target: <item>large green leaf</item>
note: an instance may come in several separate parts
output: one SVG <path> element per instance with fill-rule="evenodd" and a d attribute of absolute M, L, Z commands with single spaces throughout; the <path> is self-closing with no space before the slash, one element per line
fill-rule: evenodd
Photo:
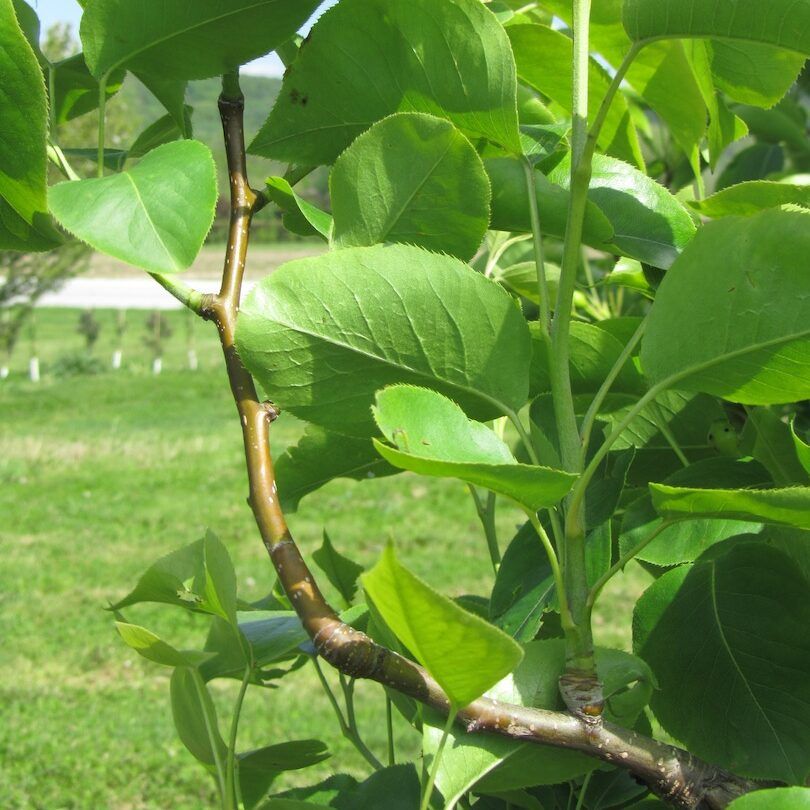
<path fill-rule="evenodd" d="M 739 797 L 729 805 L 729 810 L 789 810 L 808 810 L 810 806 L 810 788 L 800 787 L 786 787 L 760 790 Z"/>
<path fill-rule="evenodd" d="M 46 186 L 46 151 L 48 120 L 44 79 L 37 58 L 19 26 L 11 0 L 0 0 L 0 74 L 3 78 L 0 102 L 0 208 L 0 248 L 25 249 L 31 241 L 33 249 L 40 250 L 58 244 L 58 237 L 47 215 Z"/>
<path fill-rule="evenodd" d="M 119 174 L 104 177 L 61 183 L 50 189 L 49 202 L 53 214 L 66 229 L 95 249 L 148 271 L 164 273 L 185 270 L 192 264 L 212 224 L 217 193 L 215 166 L 209 149 L 197 140 L 164 144 L 146 155 L 139 163 Z"/>
<path fill-rule="evenodd" d="M 276 461 L 276 480 L 281 505 L 285 512 L 295 512 L 303 497 L 337 478 L 362 480 L 391 475 L 398 471 L 378 455 L 370 438 L 347 436 L 312 425 L 308 425 L 305 432 L 297 444 L 289 447 Z"/>
<path fill-rule="evenodd" d="M 135 4 L 128 0 L 88 0 L 81 24 L 81 37 L 88 65 L 95 77 L 100 78 L 117 68 L 123 67 L 158 77 L 168 76 L 174 79 L 202 79 L 224 73 L 273 50 L 294 34 L 319 4 L 320 0 L 195 0 L 191 3 L 174 0 L 142 0 Z"/>
<path fill-rule="evenodd" d="M 334 221 L 334 240 L 337 247 L 363 246 L 387 242 L 411 243 L 436 252 L 446 252 L 468 261 L 479 248 L 489 221 L 489 184 L 480 158 L 466 137 L 448 121 L 421 113 L 400 113 L 384 119 L 359 136 L 337 160 L 332 170 L 329 183 Z"/>
<path fill-rule="evenodd" d="M 596 768 L 596 761 L 579 753 L 488 735 L 469 734 L 460 729 L 453 729 L 438 770 L 436 785 L 443 794 L 447 807 L 453 807 L 460 797 L 474 786 L 483 793 L 497 792 L 542 784 L 556 784 L 588 772 Z M 505 703 L 559 710 L 563 708 L 559 692 L 558 680 L 565 667 L 564 641 L 560 640 L 533 641 L 525 646 L 525 657 L 515 670 L 488 692 L 488 696 Z M 614 694 L 605 711 L 611 721 L 631 725 L 650 698 L 653 680 L 649 669 L 643 661 L 623 651 L 596 648 L 597 667 L 607 694 Z M 424 730 L 423 745 L 426 757 L 434 756 L 442 732 L 439 719 L 430 714 Z"/>
<path fill-rule="evenodd" d="M 576 479 L 574 475 L 544 467 L 518 464 L 508 446 L 487 426 L 469 419 L 455 403 L 434 391 L 400 384 L 377 392 L 374 414 L 378 426 L 393 447 L 375 439 L 374 444 L 379 453 L 394 466 L 426 475 L 441 477 L 454 477 L 477 486 L 482 486 L 513 499 L 531 511 L 557 504 L 567 493 Z"/>
<path fill-rule="evenodd" d="M 427 112 L 448 119 L 465 132 L 490 139 L 519 154 L 515 67 L 507 36 L 494 15 L 479 0 L 343 0 L 320 19 L 285 76 L 279 97 L 269 118 L 250 147 L 250 152 L 283 161 L 307 164 L 330 164 L 365 128 L 397 111 Z"/>
<path fill-rule="evenodd" d="M 645 0 L 625 0 L 622 14 L 625 27 L 632 40 L 641 41 L 663 38 L 712 37 L 770 44 L 810 55 L 810 2 L 806 0 L 770 0 L 766 5 L 758 0 Z"/>
<path fill-rule="evenodd" d="M 549 97 L 570 114 L 572 109 L 572 73 L 573 45 L 571 39 L 562 33 L 540 25 L 518 25 L 507 28 L 520 79 L 544 95 Z M 621 94 L 616 94 L 601 130 L 598 142 L 600 148 L 643 168 L 644 163 L 635 129 L 626 102 Z M 593 120 L 610 84 L 610 75 L 592 58 L 589 68 L 589 118 Z"/>
<path fill-rule="evenodd" d="M 653 694 L 651 706 L 664 728 L 697 755 L 743 775 L 801 783 L 810 768 L 806 754 L 810 741 L 810 679 L 805 676 L 810 666 L 810 585 L 786 555 L 760 544 L 736 543 L 723 556 L 709 554 L 693 566 L 674 569 L 657 580 L 637 603 L 634 619 L 634 649 L 651 667 L 661 688 Z"/>
<path fill-rule="evenodd" d="M 492 187 L 491 214 L 491 227 L 496 230 L 524 232 L 528 233 L 532 231 L 531 217 L 525 170 L 519 159 L 508 157 L 487 158 L 484 163 Z M 545 234 L 564 237 L 567 220 L 570 192 L 551 182 L 537 169 L 535 175 L 536 196 L 542 229 Z M 588 201 L 583 229 L 583 242 L 597 248 L 604 248 L 613 241 L 613 229 L 611 223 L 595 203 Z"/>
<path fill-rule="evenodd" d="M 738 439 L 738 453 L 753 457 L 763 465 L 769 472 L 773 483 L 778 487 L 787 487 L 810 482 L 810 473 L 800 456 L 800 448 L 796 443 L 789 424 L 783 420 L 778 408 L 761 408 L 748 408 L 745 425 Z"/>
<path fill-rule="evenodd" d="M 762 520 L 745 521 L 727 517 L 696 517 L 679 521 L 665 528 L 636 555 L 638 559 L 661 566 L 669 566 L 693 561 L 711 545 L 739 534 L 760 532 Z M 713 458 L 699 461 L 669 476 L 664 483 L 669 486 L 714 487 L 742 488 L 760 486 L 768 481 L 767 471 L 757 462 L 743 462 L 725 458 Z M 628 505 L 622 517 L 619 547 L 621 553 L 626 554 L 645 541 L 661 526 L 662 518 L 656 511 L 650 494 L 647 493 Z"/>
<path fill-rule="evenodd" d="M 805 214 L 772 209 L 748 218 L 727 218 L 706 225 L 661 282 L 650 316 L 640 356 L 644 372 L 653 382 L 708 393 L 745 404 L 775 404 L 810 398 L 810 282 L 806 270 L 806 258 L 810 253 L 810 220 Z"/>
<path fill-rule="evenodd" d="M 415 576 L 397 561 L 393 548 L 388 546 L 376 566 L 362 577 L 363 587 L 390 628 L 442 687 L 453 705 L 459 709 L 476 699 L 515 668 L 523 657 L 523 652 L 519 645 L 501 631 L 477 616 L 463 609 L 450 599 L 441 595 Z"/>
<path fill-rule="evenodd" d="M 243 303 L 237 329 L 237 345 L 242 359 L 276 402 L 302 418 L 341 433 L 368 437 L 374 431 L 370 408 L 375 392 L 386 385 L 404 382 L 432 387 L 458 401 L 471 417 L 486 420 L 526 404 L 531 346 L 528 326 L 511 298 L 502 288 L 452 257 L 430 253 L 412 246 L 390 245 L 347 249 L 312 258 L 290 262 L 259 283 Z"/>
<path fill-rule="evenodd" d="M 783 489 L 745 490 L 709 489 L 678 487 L 661 484 L 650 484 L 653 505 L 662 516 L 678 518 L 724 518 L 747 521 L 757 521 L 810 530 L 810 487 L 795 487 Z"/>
<path fill-rule="evenodd" d="M 610 156 L 597 154 L 594 158 L 589 197 L 606 215 L 614 230 L 613 242 L 620 253 L 656 267 L 668 268 L 695 235 L 695 225 L 683 205 L 663 186 L 631 166 Z M 570 186 L 570 154 L 549 173 L 549 179 L 565 188 Z"/>
<path fill-rule="evenodd" d="M 716 218 L 727 216 L 743 216 L 755 214 L 762 210 L 789 204 L 799 205 L 810 208 L 810 186 L 761 180 L 744 182 L 727 187 L 699 201 L 689 201 L 690 206 L 707 217 Z"/>

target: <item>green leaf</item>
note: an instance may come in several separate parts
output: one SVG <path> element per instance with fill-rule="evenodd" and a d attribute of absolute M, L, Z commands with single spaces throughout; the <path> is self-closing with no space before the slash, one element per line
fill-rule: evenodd
<path fill-rule="evenodd" d="M 540 295 L 538 286 L 536 261 L 525 261 L 502 268 L 496 266 L 492 273 L 492 278 L 511 292 L 524 297 L 536 304 L 540 303 Z M 550 262 L 543 262 L 551 307 L 553 311 L 556 298 L 560 273 L 560 267 Z"/>
<path fill-rule="evenodd" d="M 4 208 L 0 230 L 0 248 L 19 249 L 30 240 L 37 250 L 58 244 L 59 239 L 47 215 L 46 186 L 46 149 L 48 124 L 45 88 L 42 70 L 32 49 L 19 26 L 11 0 L 0 0 L 0 73 L 3 77 L 0 104 L 0 196 Z"/>
<path fill-rule="evenodd" d="M 358 808 L 380 808 L 384 807 L 388 810 L 414 810 L 419 804 L 421 790 L 418 776 L 414 764 L 410 763 L 391 766 L 378 770 L 360 784 L 342 791 L 332 802 L 332 806 L 339 810 L 354 810 Z"/>
<path fill-rule="evenodd" d="M 640 356 L 644 372 L 653 383 L 709 393 L 736 402 L 751 404 L 776 404 L 810 398 L 810 287 L 806 272 L 806 256 L 810 254 L 810 231 L 806 214 L 772 209 L 748 218 L 726 218 L 706 225 L 663 279 L 650 314 Z"/>
<path fill-rule="evenodd" d="M 324 573 L 329 581 L 339 592 L 347 608 L 351 605 L 356 595 L 358 585 L 357 581 L 363 571 L 363 567 L 342 555 L 335 549 L 327 532 L 324 529 L 322 546 L 312 554 L 315 562 Z"/>
<path fill-rule="evenodd" d="M 691 567 L 676 568 L 660 577 L 639 600 L 634 615 L 634 651 L 650 665 L 661 688 L 653 694 L 651 706 L 665 730 L 686 745 L 692 753 L 744 776 L 802 782 L 808 771 L 807 749 L 810 743 L 810 679 L 804 676 L 810 666 L 810 586 L 789 558 L 774 549 L 759 544 L 737 543 L 723 556 L 707 558 Z"/>
<path fill-rule="evenodd" d="M 745 521 L 723 518 L 697 518 L 677 522 L 662 530 L 636 557 L 641 560 L 660 566 L 670 566 L 693 561 L 711 545 L 740 534 L 760 532 L 763 521 Z M 672 486 L 747 488 L 763 485 L 768 479 L 766 470 L 759 463 L 738 461 L 724 458 L 715 458 L 699 461 L 677 472 L 665 479 L 665 484 Z M 647 539 L 663 522 L 655 509 L 649 492 L 628 505 L 622 518 L 619 546 L 620 554 L 625 554 Z"/>
<path fill-rule="evenodd" d="M 797 457 L 804 470 L 810 475 L 810 445 L 801 438 L 796 432 L 795 421 L 790 424 L 790 431 L 794 444 Z"/>
<path fill-rule="evenodd" d="M 791 109 L 787 98 L 772 109 L 765 110 L 746 105 L 735 105 L 734 110 L 745 122 L 752 135 L 763 141 L 774 144 L 783 142 L 800 153 L 807 154 L 810 149 L 807 138 L 803 109 L 799 107 L 799 116 Z"/>
<path fill-rule="evenodd" d="M 713 218 L 728 216 L 745 216 L 755 214 L 762 210 L 789 204 L 799 205 L 810 208 L 810 186 L 760 180 L 743 182 L 739 184 L 727 187 L 699 201 L 690 201 L 689 205 L 705 216 Z"/>
<path fill-rule="evenodd" d="M 237 624 L 236 604 L 237 600 L 237 591 L 236 576 L 230 556 L 226 548 L 218 538 L 209 530 L 203 540 L 203 562 L 204 580 L 201 594 L 206 610 L 224 619 L 234 626 Z"/>
<path fill-rule="evenodd" d="M 53 96 L 50 101 L 52 109 L 51 115 L 55 124 L 63 124 L 98 108 L 100 89 L 98 80 L 89 72 L 83 54 L 80 53 L 53 64 Z M 108 100 L 119 91 L 124 80 L 125 70 L 119 69 L 109 76 L 105 88 L 105 96 Z"/>
<path fill-rule="evenodd" d="M 374 439 L 375 448 L 392 465 L 425 475 L 458 478 L 470 484 L 481 486 L 513 499 L 532 512 L 556 504 L 567 494 L 576 479 L 574 475 L 545 467 L 518 464 L 508 446 L 487 426 L 469 419 L 454 402 L 431 390 L 403 385 L 386 388 L 378 392 L 373 412 L 378 426 L 392 447 Z"/>
<path fill-rule="evenodd" d="M 216 711 L 209 692 L 197 671 L 187 667 L 177 667 L 171 676 L 170 687 L 172 714 L 179 737 L 185 746 L 194 757 L 210 769 L 215 767 L 217 759 L 224 763 L 227 749 L 217 726 Z"/>
<path fill-rule="evenodd" d="M 594 760 L 576 752 L 488 735 L 472 735 L 454 728 L 444 752 L 437 776 L 437 787 L 441 790 L 447 807 L 453 806 L 460 796 L 475 786 L 476 792 L 490 793 L 543 784 L 557 784 L 593 770 L 597 764 Z M 558 680 L 565 667 L 564 641 L 560 640 L 533 641 L 525 646 L 525 658 L 512 673 L 486 694 L 500 702 L 556 710 L 564 708 L 559 693 Z M 596 648 L 597 667 L 607 695 L 612 695 L 606 708 L 607 716 L 613 721 L 631 725 L 650 698 L 653 682 L 652 673 L 643 661 L 623 651 Z M 424 731 L 423 744 L 426 757 L 434 755 L 441 733 L 435 714 L 430 716 Z"/>
<path fill-rule="evenodd" d="M 491 229 L 498 230 L 531 233 L 532 227 L 525 171 L 519 159 L 506 157 L 487 158 L 484 163 L 491 185 L 492 192 L 491 207 Z M 567 190 L 552 182 L 538 170 L 535 170 L 536 197 L 543 233 L 562 238 L 565 232 L 570 194 Z M 613 241 L 613 229 L 611 223 L 595 203 L 588 201 L 583 229 L 583 242 L 597 248 L 604 248 Z"/>
<path fill-rule="evenodd" d="M 380 121 L 358 137 L 335 162 L 329 182 L 334 220 L 334 240 L 337 247 L 364 246 L 387 242 L 405 242 L 438 252 L 446 252 L 465 260 L 471 259 L 481 245 L 489 220 L 489 183 L 481 160 L 466 137 L 446 120 L 419 113 L 399 113 Z"/>
<path fill-rule="evenodd" d="M 282 772 L 310 767 L 329 758 L 330 754 L 325 743 L 318 739 L 292 741 L 268 746 L 243 753 L 238 756 L 238 772 L 242 798 L 247 810 L 252 810 L 262 799 L 276 777 Z"/>
<path fill-rule="evenodd" d="M 650 488 L 653 504 L 657 511 L 664 516 L 685 519 L 704 517 L 709 518 L 727 518 L 746 521 L 762 522 L 810 530 L 810 487 L 795 487 L 784 489 L 750 490 L 707 489 L 685 487 L 674 487 L 662 484 L 651 484 Z"/>
<path fill-rule="evenodd" d="M 134 4 L 126 0 L 89 0 L 83 16 L 80 31 L 87 61 L 93 75 L 100 79 L 114 69 L 122 67 L 160 77 L 186 80 L 207 78 L 225 73 L 273 50 L 287 40 L 306 20 L 319 4 L 318 0 L 196 0 L 192 3 L 165 3 L 158 0 L 147 0 Z"/>
<path fill-rule="evenodd" d="M 514 61 L 505 32 L 493 14 L 479 0 L 344 0 L 321 17 L 286 75 L 277 101 L 269 118 L 249 148 L 252 153 L 282 161 L 311 165 L 330 164 L 353 140 L 375 122 L 395 112 L 424 112 L 448 119 L 465 133 L 490 139 L 520 153 L 516 99 L 516 83 Z"/>
<path fill-rule="evenodd" d="M 528 326 L 508 293 L 456 259 L 402 244 L 348 249 L 288 263 L 258 284 L 242 304 L 237 330 L 237 346 L 243 362 L 281 407 L 308 421 L 347 435 L 370 436 L 374 431 L 370 408 L 375 392 L 386 385 L 405 382 L 430 386 L 455 399 L 475 419 L 491 419 L 508 409 L 518 409 L 527 401 L 530 346 Z"/>
<path fill-rule="evenodd" d="M 125 644 L 147 659 L 166 666 L 175 667 L 195 667 L 211 657 L 208 653 L 193 651 L 179 651 L 145 628 L 122 621 L 116 621 L 116 628 Z"/>
<path fill-rule="evenodd" d="M 452 704 L 457 708 L 465 706 L 476 699 L 516 667 L 524 655 L 521 648 L 509 637 L 482 619 L 462 609 L 454 602 L 438 593 L 416 577 L 396 560 L 393 548 L 388 546 L 376 566 L 362 577 L 363 586 L 387 624 L 443 688 Z"/>
<path fill-rule="evenodd" d="M 729 806 L 729 810 L 788 810 L 807 810 L 810 806 L 810 788 L 800 787 L 783 787 L 758 790 L 735 799 Z"/>
<path fill-rule="evenodd" d="M 615 337 L 596 325 L 574 321 L 570 329 L 569 350 L 571 385 L 573 394 L 595 395 L 624 350 L 622 343 Z M 539 331 L 533 331 L 535 346 L 532 364 L 530 393 L 534 395 L 550 391 L 551 387 L 548 353 Z M 643 393 L 646 388 L 643 378 L 632 362 L 628 361 L 622 368 L 611 388 L 612 393 L 637 394 Z"/>
<path fill-rule="evenodd" d="M 149 75 L 136 71 L 134 74 L 137 78 L 159 102 L 173 119 L 183 133 L 183 137 L 192 138 L 191 124 L 186 115 L 185 96 L 188 82 L 170 76 L 158 75 Z"/>
<path fill-rule="evenodd" d="M 285 512 L 291 513 L 296 511 L 301 499 L 338 477 L 348 478 L 360 481 L 394 474 L 399 471 L 379 456 L 370 439 L 347 436 L 312 425 L 308 425 L 304 434 L 296 445 L 290 447 L 275 461 L 276 479 L 280 502 Z"/>
<path fill-rule="evenodd" d="M 719 39 L 710 42 L 711 70 L 715 86 L 734 101 L 766 108 L 770 108 L 784 96 L 796 80 L 805 60 L 803 55 L 771 46 L 749 41 L 743 43 Z"/>
<path fill-rule="evenodd" d="M 716 37 L 725 39 L 765 43 L 810 55 L 810 2 L 806 0 L 769 0 L 766 6 L 757 0 L 736 0 L 732 3 L 722 0 L 624 0 L 623 19 L 625 28 L 632 39 L 642 41 L 661 38 Z"/>
<path fill-rule="evenodd" d="M 692 239 L 695 233 L 695 226 L 689 214 L 677 199 L 663 186 L 631 166 L 609 156 L 597 154 L 593 160 L 593 170 L 588 198 L 601 209 L 611 223 L 614 231 L 613 242 L 620 253 L 656 267 L 667 269 Z M 570 185 L 570 154 L 549 173 L 549 179 L 565 188 Z"/>
<path fill-rule="evenodd" d="M 265 194 L 284 212 L 283 223 L 285 228 L 299 235 L 319 235 L 328 241 L 331 235 L 333 224 L 332 216 L 316 207 L 296 193 L 287 180 L 281 177 L 270 176 L 266 179 Z"/>
<path fill-rule="evenodd" d="M 518 25 L 507 28 L 514 54 L 519 78 L 539 92 L 553 100 L 570 115 L 572 110 L 572 75 L 573 47 L 572 40 L 562 33 L 540 25 Z M 598 144 L 600 148 L 639 167 L 643 167 L 644 163 L 637 136 L 626 101 L 621 94 L 616 94 L 599 135 Z M 589 94 L 589 119 L 593 120 L 612 80 L 595 59 L 590 59 L 588 72 Z"/>
<path fill-rule="evenodd" d="M 215 167 L 208 147 L 196 141 L 183 141 L 163 145 L 152 151 L 133 167 L 119 174 L 106 177 L 61 183 L 50 189 L 49 200 L 52 212 L 66 229 L 97 250 L 151 272 L 170 273 L 187 269 L 193 262 L 212 224 L 217 193 Z"/>

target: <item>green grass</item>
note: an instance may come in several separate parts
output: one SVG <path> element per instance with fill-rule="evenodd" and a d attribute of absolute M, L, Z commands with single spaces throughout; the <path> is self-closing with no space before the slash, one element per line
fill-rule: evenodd
<path fill-rule="evenodd" d="M 143 660 L 121 643 L 103 606 L 127 593 L 143 570 L 159 556 L 199 538 L 208 526 L 227 544 L 236 564 L 240 594 L 248 600 L 262 597 L 275 580 L 247 506 L 240 434 L 211 326 L 198 325 L 199 372 L 184 371 L 184 314 L 170 313 L 176 334 L 167 345 L 163 375 L 148 374 L 149 353 L 139 345 L 140 323 L 128 332 L 124 371 L 54 379 L 47 371 L 61 354 L 82 348 L 82 337 L 74 333 L 78 312 L 51 310 L 39 314 L 38 343 L 45 376 L 38 386 L 24 380 L 25 344 L 20 345 L 12 377 L 0 384 L 0 625 L 0 792 L 3 808 L 92 808 L 189 810 L 213 804 L 212 784 L 175 737 L 169 707 L 167 670 Z M 360 484 L 340 480 L 307 498 L 289 523 L 306 556 L 312 554 L 326 526 L 338 548 L 368 567 L 392 537 L 402 562 L 446 594 L 488 593 L 492 580 L 485 543 L 468 494 L 462 484 L 404 475 Z M 329 744 L 333 757 L 311 771 L 289 774 L 278 780 L 278 789 L 318 780 L 338 771 L 365 774 L 364 762 L 338 734 L 329 705 L 309 667 L 282 681 L 278 690 L 250 690 L 240 731 L 240 747 L 247 748 L 293 738 L 318 737 Z M 595 622 L 599 643 L 628 647 L 631 607 L 645 580 L 637 572 L 614 580 Z M 145 605 L 126 614 L 183 647 L 202 643 L 205 629 L 182 610 Z M 382 691 L 374 684 L 358 685 L 359 723 L 369 745 L 383 757 L 385 734 Z M 276 454 L 299 435 L 300 424 L 285 414 L 271 430 Z M 236 683 L 215 681 L 213 689 L 223 728 L 227 724 Z M 403 756 L 417 753 L 419 741 L 413 731 L 397 718 L 397 736 Z M 497 516 L 504 546 L 521 517 L 506 507 Z M 95 352 L 106 360 L 111 349 L 112 328 L 104 328 Z"/>

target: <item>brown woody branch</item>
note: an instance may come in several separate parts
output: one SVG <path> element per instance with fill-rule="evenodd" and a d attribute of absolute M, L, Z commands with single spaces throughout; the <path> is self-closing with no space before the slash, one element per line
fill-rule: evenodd
<path fill-rule="evenodd" d="M 213 321 L 218 328 L 230 385 L 241 421 L 249 481 L 249 502 L 266 548 L 283 587 L 320 656 L 347 676 L 377 681 L 446 714 L 450 705 L 440 685 L 421 667 L 374 642 L 369 636 L 343 623 L 325 599 L 292 538 L 278 500 L 269 442 L 269 426 L 278 414 L 272 403 L 260 401 L 251 375 L 241 362 L 233 342 L 252 217 L 265 200 L 250 188 L 247 178 L 243 126 L 244 101 L 232 76 L 225 83 L 219 106 L 224 132 L 230 182 L 231 212 L 229 235 L 221 291 L 216 295 L 203 297 L 202 316 Z M 684 750 L 607 723 L 590 726 L 570 714 L 507 704 L 482 698 L 463 709 L 457 717 L 469 732 L 490 732 L 525 741 L 581 751 L 600 760 L 628 770 L 674 807 L 707 810 L 722 808 L 738 796 L 759 786 L 696 758 Z"/>

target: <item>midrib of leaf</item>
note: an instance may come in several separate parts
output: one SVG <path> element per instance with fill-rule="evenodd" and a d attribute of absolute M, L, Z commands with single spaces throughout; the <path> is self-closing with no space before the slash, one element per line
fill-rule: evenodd
<path fill-rule="evenodd" d="M 721 643 L 739 677 L 756 708 L 762 716 L 770 730 L 776 742 L 794 781 L 796 781 L 797 777 L 779 736 L 772 724 L 769 717 L 760 703 L 752 689 L 737 660 L 726 637 L 720 617 L 717 602 L 716 562 L 712 561 L 710 565 L 711 574 L 710 587 L 712 610 L 718 633 Z"/>
<path fill-rule="evenodd" d="M 448 141 L 447 145 L 442 153 L 426 173 L 422 179 L 414 188 L 400 206 L 398 210 L 392 212 L 383 227 L 383 238 L 388 236 L 398 222 L 409 205 L 433 175 L 438 167 L 444 160 L 453 145 L 454 138 L 451 132 L 451 137 Z"/>
<path fill-rule="evenodd" d="M 511 407 L 478 389 L 433 376 L 425 372 L 414 369 L 404 363 L 400 363 L 363 350 L 350 344 L 334 339 L 327 335 L 315 333 L 297 325 L 278 319 L 273 319 L 275 323 L 287 328 L 296 333 L 319 340 L 324 343 L 344 349 L 397 369 L 404 370 L 418 377 L 434 383 L 439 382 L 444 385 L 449 385 L 485 401 L 493 405 L 501 412 L 507 415 L 512 413 Z"/>
<path fill-rule="evenodd" d="M 136 50 L 132 51 L 126 56 L 111 66 L 105 73 L 106 78 L 112 71 L 126 65 L 127 61 L 131 60 L 156 47 L 177 37 L 182 36 L 200 28 L 219 22 L 232 16 L 251 11 L 267 5 L 274 5 L 277 0 L 259 0 L 259 2 L 209 18 L 204 21 L 173 31 L 162 37 L 155 39 L 148 44 Z"/>
<path fill-rule="evenodd" d="M 810 337 L 810 328 L 799 332 L 750 345 L 735 350 L 690 367 L 669 376 L 660 381 L 649 391 L 647 397 L 654 390 L 656 395 L 674 386 L 679 382 L 691 376 L 702 372 L 729 360 L 738 358 L 757 351 L 786 343 L 806 337 Z"/>
<path fill-rule="evenodd" d="M 157 239 L 160 246 L 176 270 L 184 269 L 178 263 L 165 245 L 161 236 L 156 226 L 149 213 L 144 201 L 134 180 L 130 172 L 123 172 L 122 176 L 128 179 L 131 184 L 137 200 L 143 210 L 145 217 Z"/>

